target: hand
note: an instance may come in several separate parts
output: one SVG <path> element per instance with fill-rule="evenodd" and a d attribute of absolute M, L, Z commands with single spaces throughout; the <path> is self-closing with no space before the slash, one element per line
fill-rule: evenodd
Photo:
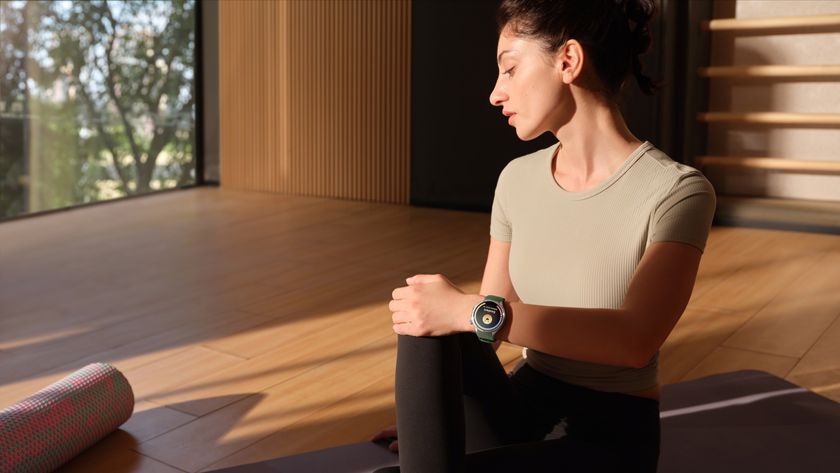
<path fill-rule="evenodd" d="M 371 441 L 376 442 L 380 442 L 387 447 L 390 451 L 394 452 L 398 452 L 398 445 L 396 425 L 392 425 L 384 428 L 377 434 L 371 438 Z"/>
<path fill-rule="evenodd" d="M 389 309 L 392 313 L 393 331 L 398 334 L 417 336 L 441 336 L 459 332 L 469 332 L 474 330 L 469 320 L 472 307 L 483 299 L 480 295 L 467 295 L 442 275 L 420 275 L 406 279 L 408 286 L 395 289 L 392 294 L 392 300 L 389 304 Z"/>

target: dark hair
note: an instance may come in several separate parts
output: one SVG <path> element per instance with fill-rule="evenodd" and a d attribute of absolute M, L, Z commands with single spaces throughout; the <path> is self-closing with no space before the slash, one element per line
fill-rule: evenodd
<path fill-rule="evenodd" d="M 554 54 L 568 39 L 575 39 L 580 43 L 591 60 L 597 76 L 610 99 L 617 100 L 628 77 L 632 72 L 643 94 L 652 95 L 661 85 L 643 74 L 640 58 L 651 46 L 651 35 L 647 25 L 658 10 L 653 0 L 503 0 L 498 8 L 496 17 L 499 34 L 508 26 L 515 35 L 539 40 L 545 53 Z"/>

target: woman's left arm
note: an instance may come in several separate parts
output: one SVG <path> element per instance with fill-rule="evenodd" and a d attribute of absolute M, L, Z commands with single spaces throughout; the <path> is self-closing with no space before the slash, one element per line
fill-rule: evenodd
<path fill-rule="evenodd" d="M 641 367 L 647 364 L 664 342 L 687 306 L 694 284 L 702 253 L 697 247 L 678 242 L 655 242 L 648 247 L 636 269 L 621 309 L 595 309 L 541 306 L 518 302 L 506 303 L 506 323 L 496 338 L 553 355 L 583 361 L 618 366 Z M 393 314 L 394 331 L 399 334 L 422 336 L 444 335 L 449 333 L 474 331 L 468 320 L 472 307 L 483 299 L 481 295 L 464 294 L 441 275 L 418 275 L 408 279 L 408 286 L 394 290 L 390 307 Z"/>
<path fill-rule="evenodd" d="M 514 303 L 510 304 L 507 322 L 499 334 L 500 338 L 516 345 L 527 346 L 546 353 L 567 358 L 619 366 L 641 367 L 647 364 L 664 342 L 684 311 L 691 295 L 701 257 L 700 250 L 690 245 L 676 242 L 656 242 L 648 247 L 634 273 L 623 304 L 620 309 L 586 309 L 542 306 Z"/>

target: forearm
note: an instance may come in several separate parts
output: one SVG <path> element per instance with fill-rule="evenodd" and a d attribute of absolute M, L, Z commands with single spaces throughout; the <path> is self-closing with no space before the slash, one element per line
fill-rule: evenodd
<path fill-rule="evenodd" d="M 589 309 L 543 306 L 514 302 L 506 304 L 506 321 L 497 338 L 520 346 L 524 346 L 556 356 L 583 361 L 618 366 L 638 367 L 644 365 L 648 360 L 649 349 L 643 326 L 635 321 L 639 319 L 627 309 Z"/>

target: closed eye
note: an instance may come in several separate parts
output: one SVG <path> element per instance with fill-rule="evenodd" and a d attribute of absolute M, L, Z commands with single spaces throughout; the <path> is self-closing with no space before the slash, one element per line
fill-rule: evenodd
<path fill-rule="evenodd" d="M 512 72 L 515 68 L 515 66 L 503 72 L 503 74 L 507 74 L 510 76 L 508 77 L 512 76 Z"/>

